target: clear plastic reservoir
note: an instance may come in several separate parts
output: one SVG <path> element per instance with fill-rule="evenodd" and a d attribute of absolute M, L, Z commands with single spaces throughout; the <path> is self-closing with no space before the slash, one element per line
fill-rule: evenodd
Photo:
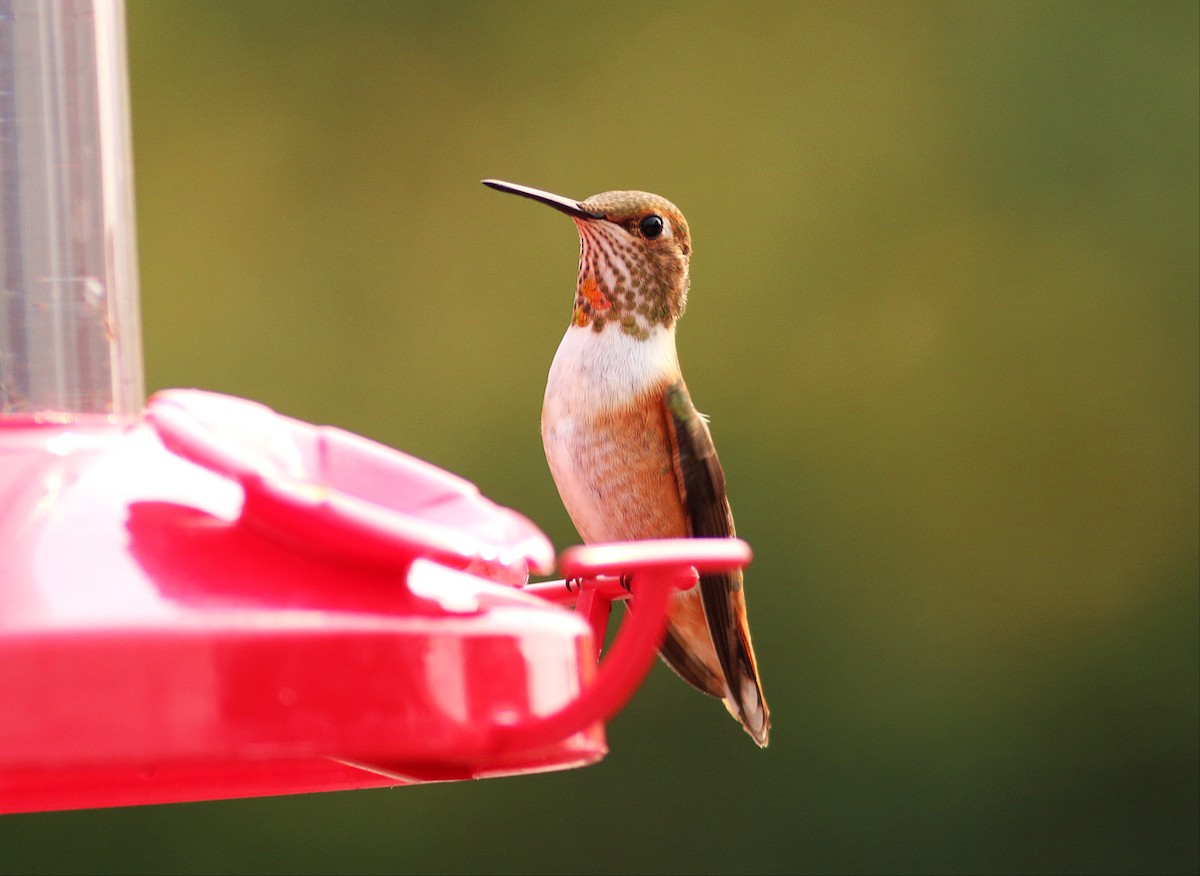
<path fill-rule="evenodd" d="M 0 0 L 0 416 L 62 412 L 132 416 L 140 410 L 144 396 L 139 316 L 125 40 L 124 9 L 120 0 Z"/>

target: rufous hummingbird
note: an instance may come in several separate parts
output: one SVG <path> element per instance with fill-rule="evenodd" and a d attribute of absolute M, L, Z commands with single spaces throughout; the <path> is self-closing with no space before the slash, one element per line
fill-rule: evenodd
<path fill-rule="evenodd" d="M 689 286 L 690 232 L 682 213 L 663 197 L 639 191 L 611 191 L 578 201 L 525 186 L 489 179 L 483 184 L 546 204 L 573 218 L 580 237 L 579 273 L 571 321 L 550 367 L 540 422 L 546 457 L 564 505 L 585 543 L 685 537 L 733 537 L 734 527 L 723 474 L 705 418 L 694 407 L 681 374 L 675 343 L 676 324 L 684 312 Z M 748 627 L 741 571 L 701 576 L 698 587 L 675 595 L 660 655 L 679 676 L 701 691 L 719 698 L 760 747 L 767 745 L 770 722 Z"/>

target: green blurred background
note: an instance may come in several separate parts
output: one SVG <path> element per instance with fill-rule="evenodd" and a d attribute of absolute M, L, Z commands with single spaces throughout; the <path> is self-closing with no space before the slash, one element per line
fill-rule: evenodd
<path fill-rule="evenodd" d="M 646 188 L 674 200 L 689 217 L 695 243 L 691 308 L 680 329 L 680 354 L 696 404 L 711 415 L 740 530 L 757 551 L 747 582 L 755 640 L 775 723 L 770 749 L 759 751 L 723 710 L 660 667 L 609 730 L 611 753 L 600 765 L 566 773 L 395 790 L 2 818 L 2 872 L 1195 872 L 1200 865 L 1198 518 L 1198 188 L 1198 7 L 1196 3 L 785 4 L 462 4 L 130 1 L 128 10 L 148 387 L 197 386 L 258 399 L 285 413 L 358 431 L 461 474 L 540 524 L 560 548 L 576 540 L 544 463 L 537 426 L 546 369 L 569 317 L 578 245 L 570 221 L 548 210 L 485 190 L 477 180 L 492 175 L 581 197 L 612 188 Z"/>

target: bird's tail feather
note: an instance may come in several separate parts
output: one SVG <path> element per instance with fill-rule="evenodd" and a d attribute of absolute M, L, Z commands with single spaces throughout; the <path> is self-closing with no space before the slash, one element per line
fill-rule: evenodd
<path fill-rule="evenodd" d="M 738 635 L 738 652 L 729 684 L 730 689 L 724 699 L 727 708 L 760 747 L 768 746 L 770 722 L 769 711 L 764 695 L 753 649 L 747 629 L 743 626 Z"/>

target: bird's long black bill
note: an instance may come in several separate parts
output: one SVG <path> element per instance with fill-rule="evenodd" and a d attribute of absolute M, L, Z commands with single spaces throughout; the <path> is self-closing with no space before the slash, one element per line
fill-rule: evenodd
<path fill-rule="evenodd" d="M 580 202 L 535 188 L 493 179 L 486 179 L 481 182 L 487 186 L 496 190 L 514 194 L 534 200 L 552 207 L 566 214 L 577 218 L 592 219 L 603 219 L 605 214 L 588 211 L 583 208 Z"/>

